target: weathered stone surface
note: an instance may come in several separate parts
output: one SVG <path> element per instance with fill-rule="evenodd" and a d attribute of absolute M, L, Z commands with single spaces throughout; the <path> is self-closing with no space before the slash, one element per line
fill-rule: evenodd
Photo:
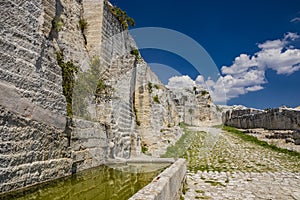
<path fill-rule="evenodd" d="M 0 182 L 0 191 L 4 192 L 60 177 L 65 176 L 71 173 L 72 160 L 69 155 L 68 150 L 68 139 L 65 133 L 66 121 L 66 107 L 65 98 L 62 93 L 62 80 L 60 67 L 56 64 L 55 49 L 53 44 L 48 38 L 52 24 L 52 20 L 55 15 L 55 1 L 51 0 L 44 1 L 6 1 L 0 3 L 1 27 L 0 32 L 1 36 L 0 43 L 0 85 L 1 89 L 0 106 L 0 128 L 1 132 L 0 143 L 1 149 L 0 156 L 3 161 L 1 165 Z"/>
<path fill-rule="evenodd" d="M 107 159 L 122 158 L 128 158 L 141 155 L 141 137 L 136 128 L 136 119 L 134 109 L 134 100 L 138 76 L 135 56 L 131 55 L 130 51 L 137 48 L 133 40 L 103 0 L 93 1 L 45 0 L 47 1 L 7 1 L 0 4 L 1 8 L 0 71 L 0 87 L 1 91 L 0 102 L 1 111 L 0 120 L 1 140 L 0 140 L 2 168 L 0 188 L 2 192 L 8 191 L 51 179 L 67 175 L 73 172 L 103 164 Z M 99 77 L 114 90 L 110 100 L 96 103 L 92 93 L 83 100 L 87 102 L 85 117 L 74 115 L 72 120 L 66 120 L 66 101 L 63 95 L 61 69 L 56 62 L 56 54 L 59 50 L 64 53 L 64 62 L 69 61 L 80 68 L 76 78 L 90 68 L 94 57 L 100 58 Z M 179 124 L 174 114 L 156 115 L 156 111 L 167 114 L 165 102 L 162 107 L 156 106 L 150 115 L 145 116 L 151 119 L 156 116 L 154 123 L 161 121 L 163 125 L 155 125 L 156 129 L 150 134 L 159 133 L 161 127 L 167 128 L 168 124 Z M 82 32 L 79 25 L 81 19 L 85 19 L 88 25 Z M 143 63 L 146 76 L 154 77 L 148 66 Z M 59 30 L 53 24 L 54 18 L 61 22 Z M 35 170 L 27 170 L 29 163 L 34 163 Z M 167 100 L 168 94 L 164 94 L 165 90 L 159 93 Z M 165 135 L 172 135 L 172 131 L 165 129 Z M 177 131 L 173 140 L 174 142 L 180 135 Z M 27 177 L 35 177 L 39 177 L 32 180 Z M 99 84 L 97 79 L 94 85 Z M 170 112 L 175 113 L 174 109 Z"/>
<path fill-rule="evenodd" d="M 282 108 L 276 108 L 278 109 L 273 109 L 266 111 L 259 110 L 255 109 L 236 109 L 227 111 L 223 116 L 223 121 L 225 125 L 234 126 L 234 127 L 247 129 L 248 128 L 262 128 L 276 130 L 300 130 L 300 111 L 296 109 Z"/>
<path fill-rule="evenodd" d="M 0 105 L 1 136 L 0 143 L 0 161 L 1 159 L 0 187 L 2 192 L 13 190 L 18 188 L 56 178 L 70 174 L 72 162 L 68 155 L 68 144 L 66 136 L 63 130 L 48 125 L 16 114 L 8 110 Z"/>
<path fill-rule="evenodd" d="M 182 188 L 184 183 L 186 171 L 186 161 L 183 159 L 179 159 L 167 169 L 159 175 L 149 184 L 129 199 L 130 200 L 148 199 L 151 200 L 164 200 L 166 199 L 179 200 L 182 192 Z"/>
<path fill-rule="evenodd" d="M 166 148 L 177 141 L 183 133 L 177 125 L 181 121 L 178 109 L 169 90 L 165 88 L 143 59 L 134 56 L 129 52 L 138 48 L 129 33 L 110 10 L 108 4 L 103 0 L 85 0 L 81 1 L 61 0 L 27 1 L 11 0 L 0 3 L 1 26 L 0 51 L 0 128 L 1 132 L 0 143 L 0 191 L 5 192 L 32 185 L 41 182 L 68 175 L 75 172 L 105 163 L 109 159 L 127 159 L 141 156 L 141 145 L 146 145 L 149 153 L 157 157 L 165 152 Z M 78 72 L 75 76 L 75 87 L 73 95 L 73 114 L 72 118 L 66 116 L 66 102 L 62 85 L 63 80 L 61 67 L 57 63 L 56 52 L 63 52 L 63 62 L 71 64 L 78 67 Z M 193 97 L 193 107 L 197 108 L 196 116 L 201 121 L 215 118 L 208 113 L 212 110 L 207 105 L 213 106 L 208 97 L 197 95 Z M 89 93 L 82 98 L 76 89 L 87 83 L 80 79 L 83 74 L 88 72 L 93 66 L 93 60 L 98 58 L 97 75 L 94 81 L 88 89 Z M 95 97 L 95 92 L 100 80 L 111 90 L 107 98 Z M 85 19 L 88 25 L 81 30 L 80 24 L 81 19 Z M 76 100 L 83 102 L 84 106 L 77 108 Z M 54 20 L 58 20 L 60 24 L 56 24 Z M 84 115 L 78 111 L 84 110 Z M 149 82 L 152 86 L 150 93 Z"/>
<path fill-rule="evenodd" d="M 155 75 L 144 61 L 141 61 L 137 64 L 136 71 L 137 76 L 136 81 L 136 85 L 134 93 L 134 107 L 137 121 L 138 121 L 137 131 L 141 137 L 141 143 L 147 151 L 144 151 L 144 153 L 157 157 L 165 153 L 167 146 L 175 143 L 182 135 L 182 131 L 177 126 L 180 121 L 178 115 L 176 107 L 172 99 L 169 91 L 160 81 L 156 75 Z"/>
<path fill-rule="evenodd" d="M 221 113 L 217 109 L 216 105 L 212 101 L 210 94 L 202 88 L 195 87 L 193 88 L 186 88 L 182 89 L 174 88 L 170 88 L 172 96 L 172 98 L 179 113 L 180 121 L 190 125 L 196 126 L 200 126 L 204 124 L 221 124 Z"/>

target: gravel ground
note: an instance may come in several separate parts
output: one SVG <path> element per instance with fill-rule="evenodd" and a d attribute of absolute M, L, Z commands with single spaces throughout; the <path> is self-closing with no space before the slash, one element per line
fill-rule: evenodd
<path fill-rule="evenodd" d="M 217 128 L 201 127 L 188 127 L 188 130 L 192 132 L 194 138 L 189 147 L 185 155 L 188 161 L 187 183 L 185 187 L 186 192 L 183 196 L 184 199 L 277 199 L 295 199 L 300 200 L 300 162 L 298 157 L 292 156 L 265 148 L 249 142 L 244 141 L 237 136 L 223 131 Z"/>

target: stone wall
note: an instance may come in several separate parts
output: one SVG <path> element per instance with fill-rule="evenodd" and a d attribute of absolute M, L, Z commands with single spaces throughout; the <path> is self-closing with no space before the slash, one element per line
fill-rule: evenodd
<path fill-rule="evenodd" d="M 163 172 L 155 178 L 152 182 L 142 189 L 129 199 L 130 200 L 138 200 L 142 199 L 153 200 L 167 200 L 165 199 L 179 200 L 181 197 L 183 184 L 184 184 L 186 172 L 186 161 L 183 159 L 179 159 Z"/>
<path fill-rule="evenodd" d="M 243 109 L 229 110 L 223 114 L 223 121 L 225 125 L 246 129 L 257 128 L 263 128 L 273 130 L 300 130 L 300 111 L 295 109 L 283 108 L 277 108 L 266 111 L 259 110 L 253 109 Z"/>
<path fill-rule="evenodd" d="M 138 157 L 141 153 L 142 131 L 147 129 L 154 139 L 151 143 L 164 138 L 164 148 L 180 136 L 180 130 L 171 127 L 178 124 L 175 106 L 171 108 L 172 102 L 169 94 L 142 59 L 138 62 L 135 56 L 130 54 L 131 50 L 138 48 L 129 34 L 110 10 L 109 5 L 102 0 L 85 0 L 81 1 L 65 0 L 26 1 L 20 0 L 0 2 L 1 21 L 0 56 L 0 92 L 0 126 L 1 134 L 0 145 L 1 149 L 0 154 L 1 165 L 0 172 L 0 188 L 1 192 L 9 191 L 64 176 L 105 163 L 109 159 Z M 63 52 L 63 62 L 68 62 L 79 68 L 78 72 L 75 76 L 75 87 L 73 97 L 73 117 L 67 117 L 66 110 L 67 103 L 63 94 L 62 79 L 62 70 L 58 64 L 56 56 L 57 52 Z M 150 107 L 149 114 L 145 112 L 138 116 L 134 108 L 137 101 L 136 90 L 142 85 L 138 82 L 146 76 L 151 81 L 160 85 L 148 99 Z M 107 98 L 99 97 L 95 98 L 94 92 L 101 80 L 106 87 L 111 89 Z M 144 124 L 143 129 L 137 130 L 136 121 L 139 117 L 144 119 L 149 118 L 150 123 Z M 97 75 L 96 80 L 89 80 L 88 75 L 93 74 L 89 70 L 94 69 L 94 62 L 97 58 L 99 62 L 96 67 Z M 79 21 L 84 19 L 88 25 L 82 31 Z M 153 100 L 153 95 L 159 96 L 162 104 L 156 104 Z M 89 93 L 80 94 L 80 89 L 87 89 Z M 84 115 L 78 111 L 84 110 Z M 177 130 L 175 136 L 172 130 Z"/>
<path fill-rule="evenodd" d="M 72 162 L 68 151 L 69 143 L 67 135 L 65 134 L 66 120 L 66 107 L 65 98 L 62 93 L 62 86 L 61 68 L 56 64 L 55 48 L 52 42 L 48 39 L 51 29 L 51 23 L 56 11 L 56 2 L 51 0 L 45 1 L 20 1 L 19 0 L 0 2 L 1 17 L 0 60 L 0 85 L 1 89 L 0 102 L 0 128 L 1 132 L 0 147 L 1 147 L 0 154 L 1 163 L 0 176 L 0 191 L 4 192 L 12 190 L 70 174 Z"/>

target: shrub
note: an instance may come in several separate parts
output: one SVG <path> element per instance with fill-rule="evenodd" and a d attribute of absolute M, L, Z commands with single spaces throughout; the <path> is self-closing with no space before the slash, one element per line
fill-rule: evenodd
<path fill-rule="evenodd" d="M 57 17 L 55 17 L 52 22 L 52 27 L 54 30 L 58 32 L 61 31 L 64 24 L 61 18 Z"/>
<path fill-rule="evenodd" d="M 152 83 L 150 82 L 148 82 L 148 90 L 150 94 L 154 91 L 153 90 Z"/>
<path fill-rule="evenodd" d="M 154 85 L 155 89 L 159 90 L 157 89 L 159 89 L 159 85 L 156 84 Z"/>
<path fill-rule="evenodd" d="M 95 92 L 95 96 L 97 100 L 97 103 L 100 103 L 100 100 L 108 101 L 111 100 L 112 94 L 113 96 L 114 89 L 113 87 L 105 83 L 105 80 L 100 78 L 98 81 Z"/>
<path fill-rule="evenodd" d="M 79 22 L 80 29 L 83 34 L 84 32 L 87 28 L 88 24 L 86 20 L 84 19 L 80 19 Z"/>
<path fill-rule="evenodd" d="M 135 22 L 133 18 L 129 17 L 127 13 L 120 8 L 116 6 L 111 6 L 108 2 L 107 4 L 108 6 L 111 11 L 116 17 L 120 22 L 125 29 L 128 29 L 129 26 L 135 26 Z"/>
<path fill-rule="evenodd" d="M 77 73 L 79 68 L 69 61 L 65 63 L 63 60 L 63 53 L 59 51 L 59 52 L 56 53 L 57 62 L 60 67 L 61 67 L 62 71 L 62 79 L 63 79 L 62 83 L 63 91 L 63 95 L 65 96 L 67 105 L 67 116 L 73 117 L 72 116 L 73 114 L 72 109 L 72 105 L 73 93 L 75 82 L 75 73 Z"/>
<path fill-rule="evenodd" d="M 130 54 L 135 56 L 136 61 L 137 60 L 140 59 L 140 53 L 138 49 L 134 49 L 130 51 Z"/>
<path fill-rule="evenodd" d="M 157 95 L 153 97 L 153 101 L 157 103 L 160 103 L 159 98 Z"/>
<path fill-rule="evenodd" d="M 202 96 L 209 94 L 209 92 L 204 90 L 202 91 L 201 92 Z"/>
<path fill-rule="evenodd" d="M 145 145 L 144 145 L 141 147 L 142 153 L 146 154 L 146 153 L 148 150 L 147 146 Z"/>

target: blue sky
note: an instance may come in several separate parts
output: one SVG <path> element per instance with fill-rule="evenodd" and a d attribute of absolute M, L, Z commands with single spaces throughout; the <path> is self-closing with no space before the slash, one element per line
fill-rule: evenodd
<path fill-rule="evenodd" d="M 209 54 L 222 74 L 227 94 L 227 105 L 242 104 L 246 106 L 260 108 L 277 107 L 283 105 L 294 107 L 300 105 L 300 72 L 299 68 L 300 58 L 300 0 L 262 0 L 242 1 L 234 0 L 220 1 L 212 0 L 208 1 L 200 0 L 183 1 L 175 0 L 111 0 L 112 4 L 119 6 L 135 19 L 136 24 L 134 28 L 145 27 L 161 27 L 175 30 L 187 35 L 197 41 Z M 177 55 L 169 52 L 157 49 L 145 49 L 140 51 L 147 63 L 158 63 L 171 67 L 195 80 L 199 75 L 190 63 Z M 162 81 L 166 84 L 168 79 L 159 74 Z M 218 94 L 217 87 L 213 86 L 216 97 Z M 155 72 L 160 68 L 153 67 Z"/>

